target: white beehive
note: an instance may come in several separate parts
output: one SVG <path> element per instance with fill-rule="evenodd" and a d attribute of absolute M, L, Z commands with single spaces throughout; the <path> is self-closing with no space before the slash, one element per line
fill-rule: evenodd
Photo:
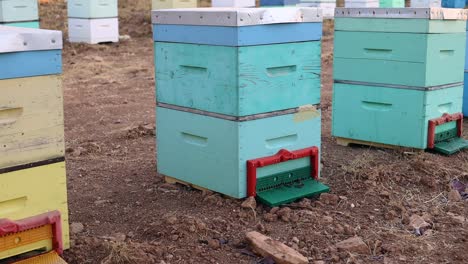
<path fill-rule="evenodd" d="M 255 0 L 212 0 L 212 7 L 255 7 L 256 5 Z"/>
<path fill-rule="evenodd" d="M 69 18 L 69 42 L 79 42 L 91 44 L 95 44 L 109 42 L 118 42 L 119 38 L 118 18 L 89 19 L 88 19 Z"/>
<path fill-rule="evenodd" d="M 380 6 L 378 0 L 345 0 L 345 7 L 348 8 L 377 8 Z"/>

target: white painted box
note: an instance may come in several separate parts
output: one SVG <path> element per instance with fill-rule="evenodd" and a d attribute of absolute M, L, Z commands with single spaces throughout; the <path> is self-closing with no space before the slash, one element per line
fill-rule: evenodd
<path fill-rule="evenodd" d="M 334 18 L 334 14 L 336 6 L 336 2 L 335 1 L 323 0 L 303 0 L 296 6 L 307 7 L 316 7 L 321 9 L 322 10 L 322 14 L 324 18 Z"/>
<path fill-rule="evenodd" d="M 118 18 L 87 19 L 71 18 L 68 19 L 69 25 L 69 42 L 81 42 L 91 44 L 95 44 L 109 42 L 118 42 L 119 38 Z"/>
<path fill-rule="evenodd" d="M 439 7 L 440 9 L 442 2 L 441 4 L 441 0 L 411 0 L 410 3 L 410 7 L 417 8 L 434 7 Z"/>
<path fill-rule="evenodd" d="M 254 0 L 212 0 L 212 7 L 255 7 L 256 5 L 256 1 Z"/>
<path fill-rule="evenodd" d="M 118 0 L 68 0 L 68 17 L 71 18 L 113 18 L 118 17 Z"/>
<path fill-rule="evenodd" d="M 364 0 L 357 0 L 359 1 L 353 0 L 345 0 L 345 7 L 348 8 L 377 8 L 380 6 L 379 1 L 373 0 L 368 1 Z"/>

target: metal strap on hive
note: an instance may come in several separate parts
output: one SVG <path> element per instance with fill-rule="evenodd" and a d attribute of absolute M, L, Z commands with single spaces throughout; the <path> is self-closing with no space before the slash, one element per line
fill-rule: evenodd
<path fill-rule="evenodd" d="M 156 10 L 152 11 L 152 20 L 153 24 L 193 25 L 216 26 L 230 26 L 234 27 L 245 26 L 273 24 L 286 23 L 321 22 L 323 19 L 321 9 L 309 7 L 287 7 L 283 8 L 198 8 L 174 9 Z"/>
<path fill-rule="evenodd" d="M 0 53 L 18 52 L 25 51 L 48 50 L 53 50 L 62 49 L 63 44 L 62 41 L 62 32 L 60 31 L 47 30 L 27 28 L 14 27 L 4 26 L 0 26 Z"/>
<path fill-rule="evenodd" d="M 468 10 L 459 9 L 441 8 L 337 8 L 335 11 L 335 17 L 371 18 L 405 18 L 420 19 L 443 20 L 467 20 L 468 16 Z"/>

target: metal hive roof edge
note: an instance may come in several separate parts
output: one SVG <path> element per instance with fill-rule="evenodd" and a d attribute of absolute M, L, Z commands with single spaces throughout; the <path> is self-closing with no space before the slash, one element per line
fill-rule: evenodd
<path fill-rule="evenodd" d="M 461 9 L 441 8 L 335 8 L 335 17 L 339 18 L 342 17 L 365 18 L 409 18 L 437 20 L 467 20 L 468 16 L 468 10 Z"/>
<path fill-rule="evenodd" d="M 19 52 L 25 51 L 48 50 L 53 50 L 62 49 L 63 45 L 62 36 L 62 31 L 45 30 L 41 29 L 26 28 L 3 26 L 0 25 L 0 53 Z"/>
<path fill-rule="evenodd" d="M 234 27 L 245 26 L 287 23 L 322 22 L 323 18 L 321 9 L 313 7 L 286 7 L 282 8 L 197 8 L 152 10 L 152 20 L 153 24 L 195 25 L 210 26 L 230 26 Z"/>

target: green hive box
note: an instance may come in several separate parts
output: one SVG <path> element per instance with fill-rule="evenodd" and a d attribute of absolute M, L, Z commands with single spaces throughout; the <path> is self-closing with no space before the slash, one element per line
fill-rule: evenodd
<path fill-rule="evenodd" d="M 465 54 L 464 42 L 466 26 L 466 11 L 436 8 L 376 9 L 344 9 L 337 9 L 335 21 L 334 79 L 332 135 L 336 137 L 383 144 L 426 149 L 428 145 L 428 120 L 438 118 L 445 114 L 456 114 L 462 110 L 464 60 Z M 436 127 L 436 133 L 456 130 L 456 121 Z"/>
<path fill-rule="evenodd" d="M 255 159 L 276 154 L 280 149 L 296 150 L 314 146 L 320 148 L 321 140 L 321 122 L 320 111 L 313 109 L 253 120 L 238 122 L 215 117 L 170 109 L 162 107 L 157 107 L 157 161 L 159 173 L 236 198 L 243 198 L 247 196 L 247 160 Z M 293 168 L 299 168 L 310 165 L 309 159 L 304 158 L 262 168 L 257 171 L 257 178 L 259 178 Z"/>

